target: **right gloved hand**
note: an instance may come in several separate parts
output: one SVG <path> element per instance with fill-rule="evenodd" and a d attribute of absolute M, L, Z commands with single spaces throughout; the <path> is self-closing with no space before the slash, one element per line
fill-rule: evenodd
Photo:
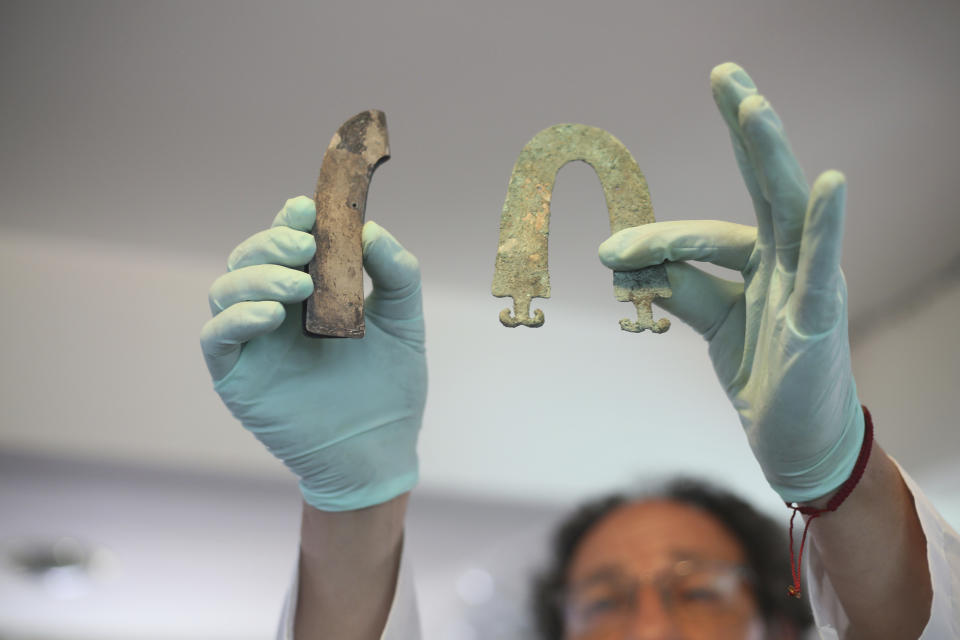
<path fill-rule="evenodd" d="M 298 476 L 305 502 L 324 511 L 354 510 L 385 502 L 412 489 L 418 478 L 416 445 L 425 403 L 427 382 L 419 266 L 417 259 L 380 226 L 367 221 L 362 232 L 364 266 L 374 285 L 365 303 L 366 334 L 363 339 L 313 339 L 302 335 L 299 304 L 313 293 L 312 278 L 301 269 L 317 251 L 311 231 L 316 217 L 314 201 L 302 196 L 287 201 L 269 229 L 249 237 L 230 254 L 227 273 L 215 280 L 208 295 L 213 316 L 201 330 L 201 346 L 217 392 L 235 417 Z"/>
<path fill-rule="evenodd" d="M 787 141 L 781 121 L 743 69 L 731 62 L 716 67 L 710 76 L 715 99 L 730 132 L 736 158 L 754 205 L 758 227 L 709 220 L 660 222 L 622 230 L 600 245 L 601 260 L 611 269 L 632 270 L 666 262 L 674 297 L 656 301 L 704 335 L 719 380 L 737 411 L 751 447 L 771 486 L 789 503 L 814 501 L 839 488 L 850 476 L 864 441 L 865 425 L 852 374 L 847 326 L 847 291 L 840 263 L 844 219 L 845 179 L 838 171 L 826 171 L 810 187 Z M 743 282 L 727 281 L 685 263 L 689 260 L 705 261 L 741 272 Z"/>

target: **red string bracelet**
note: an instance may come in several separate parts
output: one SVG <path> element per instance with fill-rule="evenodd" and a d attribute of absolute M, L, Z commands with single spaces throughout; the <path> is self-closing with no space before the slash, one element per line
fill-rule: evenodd
<path fill-rule="evenodd" d="M 830 499 L 824 508 L 818 508 L 800 505 L 796 503 L 786 503 L 792 510 L 789 527 L 790 561 L 793 584 L 787 588 L 790 595 L 797 598 L 801 598 L 801 571 L 803 551 L 809 527 L 813 520 L 823 514 L 837 510 L 856 486 L 863 475 L 871 451 L 873 439 L 873 425 L 871 416 L 867 408 L 861 405 L 865 421 L 865 430 L 863 442 L 856 462 L 849 478 L 844 482 Z M 798 512 L 808 517 L 804 527 L 796 562 L 794 560 L 794 538 L 793 534 L 795 517 Z"/>

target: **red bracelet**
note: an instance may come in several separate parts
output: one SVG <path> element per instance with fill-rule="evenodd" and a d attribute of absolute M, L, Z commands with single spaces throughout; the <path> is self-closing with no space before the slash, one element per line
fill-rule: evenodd
<path fill-rule="evenodd" d="M 801 598 L 801 568 L 803 551 L 809 527 L 813 520 L 823 514 L 837 510 L 853 490 L 862 477 L 869 458 L 873 440 L 873 427 L 872 418 L 869 411 L 865 406 L 861 405 L 863 411 L 865 423 L 865 430 L 863 442 L 857 459 L 851 474 L 830 499 L 824 509 L 800 505 L 796 503 L 785 503 L 792 511 L 789 527 L 790 555 L 790 561 L 793 584 L 787 588 L 789 594 L 797 598 Z M 799 552 L 794 563 L 794 538 L 793 534 L 795 517 L 798 512 L 808 517 L 803 532 L 800 544 Z"/>

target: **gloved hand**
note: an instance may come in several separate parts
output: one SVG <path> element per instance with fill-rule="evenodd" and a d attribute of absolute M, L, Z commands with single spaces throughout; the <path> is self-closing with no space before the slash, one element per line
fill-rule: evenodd
<path fill-rule="evenodd" d="M 324 511 L 354 510 L 385 502 L 413 488 L 418 478 L 416 444 L 425 402 L 427 384 L 419 264 L 385 229 L 369 221 L 363 226 L 363 263 L 374 284 L 365 304 L 366 337 L 359 339 L 313 339 L 302 335 L 300 303 L 313 292 L 312 277 L 299 269 L 311 259 L 317 249 L 311 231 L 316 217 L 314 201 L 301 197 L 289 200 L 269 228 L 246 239 L 229 255 L 228 273 L 215 280 L 208 293 L 213 317 L 201 330 L 201 346 L 217 392 L 235 417 L 298 476 L 305 502 Z"/>
<path fill-rule="evenodd" d="M 750 444 L 771 486 L 788 502 L 809 502 L 839 487 L 852 472 L 864 436 L 864 420 L 851 370 L 847 325 L 846 287 L 840 267 L 846 180 L 838 171 L 826 171 L 809 187 L 787 141 L 780 120 L 743 69 L 731 62 L 716 67 L 710 75 L 714 98 L 730 130 L 735 155 L 756 211 L 757 228 L 717 221 L 688 221 L 655 223 L 621 231 L 600 245 L 600 258 L 605 265 L 615 270 L 632 270 L 666 261 L 674 297 L 657 301 L 705 337 L 717 376 L 738 413 Z M 705 261 L 742 272 L 743 283 L 725 281 L 686 263 L 687 259 Z"/>

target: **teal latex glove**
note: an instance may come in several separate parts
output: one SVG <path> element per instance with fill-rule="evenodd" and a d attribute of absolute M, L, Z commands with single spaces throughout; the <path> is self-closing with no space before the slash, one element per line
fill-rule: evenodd
<path fill-rule="evenodd" d="M 416 445 L 425 403 L 427 382 L 419 264 L 384 228 L 367 221 L 362 232 L 364 265 L 374 284 L 365 304 L 366 337 L 359 339 L 314 339 L 302 335 L 300 303 L 313 292 L 312 278 L 301 270 L 317 250 L 311 231 L 316 217 L 314 201 L 301 197 L 289 200 L 269 228 L 240 243 L 228 259 L 228 272 L 214 282 L 208 294 L 213 317 L 201 330 L 201 346 L 217 392 L 235 417 L 298 476 L 305 502 L 324 511 L 354 510 L 385 502 L 412 489 L 419 478 Z"/>
<path fill-rule="evenodd" d="M 824 496 L 842 484 L 851 473 L 863 440 L 864 422 L 851 369 L 847 327 L 846 287 L 840 267 L 846 180 L 838 171 L 826 171 L 809 187 L 785 137 L 781 122 L 744 70 L 731 62 L 716 67 L 710 75 L 714 98 L 729 128 L 738 164 L 755 207 L 757 228 L 718 221 L 663 222 L 622 230 L 600 246 L 601 261 L 612 269 L 629 270 L 666 262 L 674 297 L 657 301 L 705 337 L 717 376 L 738 413 L 750 444 L 771 486 L 788 502 L 806 502 Z M 705 261 L 742 272 L 743 283 L 720 279 L 682 261 Z"/>

